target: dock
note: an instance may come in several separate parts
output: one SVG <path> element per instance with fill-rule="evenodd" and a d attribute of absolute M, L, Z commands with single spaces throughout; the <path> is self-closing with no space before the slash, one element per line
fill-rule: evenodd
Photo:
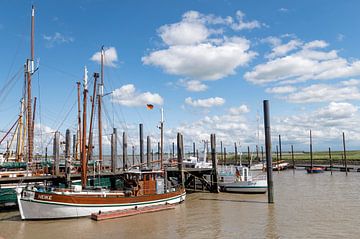
<path fill-rule="evenodd" d="M 166 204 L 168 205 L 164 205 L 150 206 L 137 208 L 124 210 L 118 210 L 114 211 L 104 212 L 99 211 L 98 213 L 92 213 L 91 215 L 91 219 L 97 221 L 119 218 L 137 215 L 147 213 L 149 213 L 161 211 L 175 209 L 175 205 L 173 204 Z"/>

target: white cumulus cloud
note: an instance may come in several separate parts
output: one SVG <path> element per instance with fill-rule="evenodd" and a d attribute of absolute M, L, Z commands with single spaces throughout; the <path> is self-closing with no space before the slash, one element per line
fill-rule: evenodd
<path fill-rule="evenodd" d="M 188 91 L 194 92 L 198 92 L 205 91 L 208 89 L 208 86 L 204 84 L 200 81 L 196 80 L 190 80 L 188 81 L 180 81 L 180 84 L 184 85 Z"/>
<path fill-rule="evenodd" d="M 117 52 L 115 47 L 111 47 L 104 49 L 104 65 L 112 67 L 116 67 L 117 66 L 116 64 L 118 60 Z M 98 63 L 99 65 L 101 62 L 101 51 L 94 53 L 92 57 L 90 59 L 93 61 Z"/>
<path fill-rule="evenodd" d="M 163 99 L 160 95 L 156 93 L 146 92 L 140 93 L 142 92 L 137 92 L 135 86 L 132 84 L 127 84 L 113 91 L 112 96 L 112 101 L 121 105 L 128 106 L 128 107 L 139 106 L 144 106 L 147 104 L 163 105 Z"/>
<path fill-rule="evenodd" d="M 61 33 L 57 32 L 56 32 L 52 35 L 45 35 L 44 33 L 43 38 L 46 42 L 47 41 L 46 47 L 50 48 L 60 44 L 69 43 L 74 42 L 74 38 L 70 36 L 66 36 Z"/>
<path fill-rule="evenodd" d="M 243 104 L 243 105 L 238 106 L 240 107 L 233 107 L 229 109 L 229 113 L 232 115 L 237 115 L 247 113 L 250 111 L 247 105 Z"/>
<path fill-rule="evenodd" d="M 268 88 L 265 90 L 267 93 L 276 94 L 281 94 L 290 93 L 296 91 L 296 87 L 290 86 L 280 86 L 278 87 Z"/>
<path fill-rule="evenodd" d="M 333 50 L 327 51 L 323 49 L 329 45 L 324 41 L 316 40 L 308 43 L 302 43 L 300 49 L 297 51 L 284 56 L 280 56 L 263 63 L 256 65 L 253 70 L 245 73 L 244 78 L 248 81 L 257 84 L 282 83 L 280 84 L 304 82 L 310 80 L 327 80 L 347 77 L 351 77 L 360 75 L 360 61 L 356 60 L 350 61 L 337 55 L 337 50 Z"/>
<path fill-rule="evenodd" d="M 235 22 L 230 26 L 235 30 L 240 30 L 249 29 L 260 28 L 261 26 L 260 22 L 256 20 L 246 22 L 245 20 L 244 22 L 245 15 L 246 14 L 239 10 L 236 13 L 236 17 L 238 21 L 239 22 Z"/>
<path fill-rule="evenodd" d="M 298 92 L 291 93 L 285 97 L 289 102 L 298 103 L 302 103 L 325 102 L 338 101 L 351 100 L 360 100 L 360 93 L 359 89 L 355 86 L 341 86 L 341 84 L 336 85 L 336 84 L 332 85 L 328 84 L 314 84 L 303 88 L 298 88 Z"/>
<path fill-rule="evenodd" d="M 224 34 L 224 28 L 236 28 L 236 30 L 256 28 L 261 25 L 256 21 L 244 22 L 244 13 L 238 10 L 236 20 L 230 16 L 224 17 L 202 14 L 196 11 L 188 11 L 183 14 L 181 21 L 171 24 L 167 24 L 160 27 L 157 32 L 164 44 L 164 48 L 153 51 L 141 58 L 143 64 L 157 66 L 169 74 L 180 76 L 187 79 L 188 84 L 183 85 L 190 91 L 203 91 L 207 89 L 206 85 L 200 81 L 218 80 L 236 73 L 236 69 L 242 66 L 245 66 L 258 54 L 250 50 L 250 41 L 242 37 L 234 36 L 228 36 Z"/>
<path fill-rule="evenodd" d="M 195 107 L 199 107 L 208 108 L 215 106 L 220 106 L 224 104 L 226 100 L 220 97 L 215 97 L 211 98 L 194 100 L 190 97 L 189 97 L 185 99 L 185 103 L 188 105 Z"/>
<path fill-rule="evenodd" d="M 211 43 L 203 43 L 195 45 L 179 45 L 171 46 L 167 49 L 156 51 L 142 58 L 144 64 L 159 66 L 160 67 L 170 74 L 184 76 L 196 80 L 217 80 L 232 74 L 234 74 L 237 67 L 246 65 L 256 54 L 255 52 L 249 51 L 250 46 L 250 42 L 244 38 L 234 37 L 235 38 L 225 39 L 219 46 Z"/>

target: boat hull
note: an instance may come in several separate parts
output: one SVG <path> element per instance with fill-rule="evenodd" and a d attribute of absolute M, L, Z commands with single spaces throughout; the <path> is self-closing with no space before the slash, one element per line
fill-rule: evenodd
<path fill-rule="evenodd" d="M 323 173 L 325 169 L 322 167 L 315 167 L 311 168 L 307 168 L 306 171 L 307 169 L 307 173 Z"/>
<path fill-rule="evenodd" d="M 240 193 L 252 193 L 259 194 L 266 193 L 267 189 L 267 182 L 265 181 L 259 181 L 255 182 L 253 181 L 250 181 L 246 182 L 240 182 L 226 183 L 220 186 L 223 192 Z"/>
<path fill-rule="evenodd" d="M 48 196 L 55 196 L 50 194 L 38 194 L 33 197 L 35 198 L 22 198 L 18 194 L 18 201 L 20 213 L 23 220 L 50 219 L 72 218 L 89 216 L 93 213 L 106 212 L 110 211 L 132 209 L 142 207 L 159 205 L 180 203 L 185 200 L 186 194 L 182 189 L 181 191 L 168 193 L 164 194 L 133 197 L 126 197 L 109 200 L 105 197 L 100 200 L 94 200 L 90 203 L 84 203 L 82 199 L 73 199 L 71 196 L 61 195 L 61 198 L 57 197 L 51 198 Z M 44 199 L 46 200 L 39 200 L 39 196 Z"/>

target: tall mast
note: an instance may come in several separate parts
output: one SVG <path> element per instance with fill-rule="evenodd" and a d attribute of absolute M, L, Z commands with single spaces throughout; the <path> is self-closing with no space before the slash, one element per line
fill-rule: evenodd
<path fill-rule="evenodd" d="M 99 157 L 100 165 L 102 162 L 102 106 L 101 108 L 103 92 L 104 78 L 104 73 L 103 75 L 104 67 L 104 47 L 102 47 L 101 50 L 101 83 L 99 84 L 98 95 L 98 121 L 99 139 Z"/>
<path fill-rule="evenodd" d="M 93 149 L 92 151 L 93 141 L 93 125 L 94 111 L 96 95 L 96 91 L 97 85 L 96 85 L 99 75 L 98 73 L 94 73 L 94 85 L 92 101 L 91 110 L 90 120 L 89 131 L 88 149 L 88 156 L 87 154 L 88 160 L 90 160 L 92 155 Z"/>
<path fill-rule="evenodd" d="M 24 99 L 22 98 L 20 102 L 21 104 L 19 118 L 19 123 L 18 121 L 19 127 L 19 128 L 17 136 L 16 156 L 16 160 L 17 162 L 21 162 L 22 161 L 23 151 L 23 147 L 22 149 L 23 144 L 22 139 L 23 141 L 23 123 L 24 105 Z"/>
<path fill-rule="evenodd" d="M 79 82 L 77 82 L 77 88 L 78 106 L 78 125 L 77 136 L 76 151 L 76 156 L 75 154 L 76 160 L 80 159 L 78 157 L 79 151 L 81 151 L 82 147 L 81 146 L 81 112 L 81 100 L 80 91 L 81 83 Z"/>
<path fill-rule="evenodd" d="M 87 93 L 87 70 L 85 66 L 84 73 L 84 88 L 83 111 L 83 121 L 82 140 L 81 160 L 81 177 L 82 187 L 85 188 L 86 188 L 87 180 L 87 166 L 86 147 L 86 117 L 87 117 L 86 113 Z"/>
<path fill-rule="evenodd" d="M 33 153 L 33 138 L 32 123 L 31 92 L 31 76 L 34 71 L 34 29 L 35 21 L 34 19 L 35 15 L 35 11 L 34 6 L 32 6 L 31 21 L 31 55 L 30 60 L 27 61 L 27 122 L 28 142 L 28 161 L 30 162 L 32 161 Z"/>
<path fill-rule="evenodd" d="M 160 130 L 161 130 L 160 145 L 161 150 L 160 151 L 160 169 L 164 168 L 163 167 L 163 137 L 164 127 L 164 123 L 163 108 L 161 108 L 161 113 Z"/>

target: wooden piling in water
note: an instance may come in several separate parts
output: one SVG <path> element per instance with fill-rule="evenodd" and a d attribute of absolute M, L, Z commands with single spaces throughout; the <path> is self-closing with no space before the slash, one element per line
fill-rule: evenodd
<path fill-rule="evenodd" d="M 248 167 L 250 171 L 251 163 L 250 149 L 250 148 L 248 145 L 247 149 L 248 155 Z"/>
<path fill-rule="evenodd" d="M 193 142 L 193 157 L 197 156 L 196 155 L 196 149 L 195 142 Z"/>
<path fill-rule="evenodd" d="M 332 175 L 333 174 L 332 170 L 333 166 L 332 161 L 331 150 L 330 146 L 329 149 L 328 148 L 329 152 L 330 168 L 331 174 Z"/>
<path fill-rule="evenodd" d="M 210 138 L 211 150 L 212 168 L 213 168 L 212 179 L 213 184 L 212 191 L 212 192 L 217 193 L 219 193 L 218 182 L 217 165 L 216 148 L 216 138 L 215 134 L 211 134 Z"/>
<path fill-rule="evenodd" d="M 312 145 L 312 134 L 310 129 L 310 161 L 311 159 L 310 166 L 311 164 L 310 168 L 310 172 L 312 173 L 313 167 L 313 160 Z"/>
<path fill-rule="evenodd" d="M 235 159 L 234 157 L 235 165 L 237 165 L 237 152 L 238 154 L 237 150 L 237 146 L 235 141 L 234 146 L 235 157 L 234 155 Z"/>
<path fill-rule="evenodd" d="M 58 131 L 56 131 L 54 135 L 53 148 L 53 156 L 54 160 L 55 174 L 56 176 L 60 176 L 60 156 L 59 152 L 60 142 L 60 132 Z"/>
<path fill-rule="evenodd" d="M 177 135 L 177 159 L 178 163 L 179 177 L 179 183 L 184 189 L 184 180 L 183 163 L 183 139 L 181 134 L 179 132 Z"/>
<path fill-rule="evenodd" d="M 147 155 L 146 153 L 147 157 L 147 167 L 150 168 L 150 163 L 151 159 L 150 161 L 151 149 L 151 143 L 150 138 L 151 137 L 147 136 Z"/>
<path fill-rule="evenodd" d="M 278 174 L 280 172 L 279 161 L 279 156 L 278 145 L 276 145 L 276 154 L 277 168 Z"/>
<path fill-rule="evenodd" d="M 122 149 L 123 153 L 122 151 L 123 157 L 123 171 L 127 170 L 127 157 L 128 159 L 127 154 L 127 135 L 125 131 L 123 133 L 123 142 L 122 147 L 123 145 Z"/>
<path fill-rule="evenodd" d="M 226 165 L 227 161 L 226 155 L 227 157 L 226 148 L 225 146 L 224 149 L 224 165 Z"/>
<path fill-rule="evenodd" d="M 264 100 L 263 104 L 264 112 L 264 119 L 265 139 L 265 150 L 266 154 L 267 172 L 268 195 L 268 203 L 274 203 L 273 192 L 273 187 L 272 166 L 272 161 L 271 140 L 271 136 L 270 121 L 269 104 L 268 100 Z"/>
<path fill-rule="evenodd" d="M 73 160 L 76 160 L 76 145 L 77 139 L 76 138 L 76 134 L 73 134 L 73 146 L 72 144 L 73 148 Z"/>
<path fill-rule="evenodd" d="M 135 164 L 135 146 L 132 146 L 132 166 L 136 165 Z"/>
<path fill-rule="evenodd" d="M 345 170 L 347 176 L 348 174 L 347 162 L 346 153 L 345 138 L 345 134 L 343 131 L 342 135 L 343 139 L 343 151 L 345 166 Z"/>
<path fill-rule="evenodd" d="M 173 141 L 172 146 L 172 157 L 174 160 L 175 156 L 175 144 Z"/>
<path fill-rule="evenodd" d="M 71 182 L 71 161 L 70 152 L 71 138 L 71 134 L 69 129 L 66 130 L 65 143 L 65 168 L 66 182 L 68 186 Z"/>
<path fill-rule="evenodd" d="M 143 143 L 144 143 L 143 140 L 143 124 L 141 124 L 139 125 L 140 141 L 140 168 L 142 167 L 143 161 L 143 146 L 144 148 Z"/>
<path fill-rule="evenodd" d="M 279 136 L 279 154 L 280 158 L 279 159 L 281 163 L 282 161 L 282 148 L 281 135 L 279 134 L 278 138 Z"/>
<path fill-rule="evenodd" d="M 295 163 L 294 156 L 293 145 L 291 145 L 291 154 L 292 158 L 293 170 L 293 174 L 295 174 Z"/>
<path fill-rule="evenodd" d="M 221 160 L 224 165 L 223 151 L 223 143 L 224 142 L 220 141 L 221 155 Z"/>
<path fill-rule="evenodd" d="M 115 128 L 113 128 L 113 133 L 111 135 L 111 172 L 114 173 L 116 172 L 117 168 L 117 129 Z"/>

